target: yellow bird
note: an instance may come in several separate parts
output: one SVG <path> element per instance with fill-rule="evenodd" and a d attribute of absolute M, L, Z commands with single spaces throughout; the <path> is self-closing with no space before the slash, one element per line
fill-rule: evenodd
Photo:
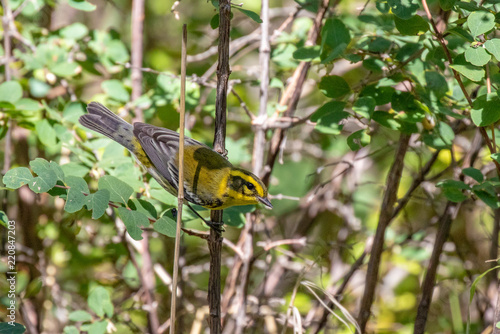
<path fill-rule="evenodd" d="M 233 206 L 262 203 L 268 208 L 272 208 L 265 185 L 257 176 L 246 170 L 235 167 L 225 158 L 206 145 L 190 138 L 185 138 L 184 155 L 184 196 L 187 201 L 215 211 Z M 87 107 L 88 114 L 81 116 L 79 120 L 82 125 L 92 130 L 100 133 L 119 143 L 130 151 L 164 189 L 176 196 L 178 191 L 179 141 L 179 134 L 171 130 L 139 122 L 132 125 L 121 118 L 102 105 L 96 102 L 91 102 Z"/>

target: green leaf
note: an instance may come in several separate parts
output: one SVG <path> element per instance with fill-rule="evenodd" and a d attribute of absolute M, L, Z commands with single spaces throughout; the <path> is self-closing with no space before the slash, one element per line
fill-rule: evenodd
<path fill-rule="evenodd" d="M 474 42 L 474 37 L 467 31 L 458 25 L 447 30 L 447 32 L 464 40 L 471 43 Z"/>
<path fill-rule="evenodd" d="M 54 168 L 54 163 L 52 164 L 42 158 L 38 158 L 30 162 L 31 169 L 38 175 L 28 185 L 33 192 L 37 193 L 41 193 L 46 192 L 51 189 L 55 186 L 60 176 L 56 173 L 58 169 Z"/>
<path fill-rule="evenodd" d="M 149 181 L 150 191 L 151 197 L 169 206 L 170 207 L 176 207 L 177 205 L 177 197 L 171 194 L 164 189 L 156 180 L 152 179 Z"/>
<path fill-rule="evenodd" d="M 77 22 L 60 29 L 60 33 L 62 37 L 70 39 L 79 40 L 86 36 L 89 32 L 87 27 L 84 24 Z"/>
<path fill-rule="evenodd" d="M 342 111 L 340 112 L 336 112 L 328 114 L 320 118 L 315 127 L 316 130 L 322 133 L 335 135 L 339 135 L 344 125 L 339 123 L 350 115 L 346 112 Z"/>
<path fill-rule="evenodd" d="M 454 69 L 461 74 L 471 80 L 477 82 L 482 80 L 485 76 L 485 71 L 483 68 L 475 66 L 466 61 L 464 54 L 461 54 L 455 57 L 453 64 L 449 66 Z"/>
<path fill-rule="evenodd" d="M 455 3 L 458 7 L 470 12 L 476 11 L 480 9 L 475 2 L 469 1 L 467 2 L 463 1 L 459 1 Z"/>
<path fill-rule="evenodd" d="M 351 90 L 347 82 L 340 76 L 333 75 L 331 76 L 326 76 L 322 77 L 319 84 L 319 88 L 324 95 L 331 98 L 339 98 L 344 96 L 350 92 Z"/>
<path fill-rule="evenodd" d="M 0 323 L 0 334 L 22 334 L 26 332 L 26 328 L 24 325 L 17 323 L 13 323 L 13 325 L 12 325 L 8 322 L 4 322 Z"/>
<path fill-rule="evenodd" d="M 360 94 L 360 97 L 363 97 L 368 96 L 374 98 L 376 102 L 376 105 L 383 105 L 388 103 L 392 101 L 392 97 L 396 90 L 392 87 L 377 87 L 377 85 L 369 85 L 363 89 Z"/>
<path fill-rule="evenodd" d="M 21 98 L 21 99 L 15 102 L 15 106 L 16 110 L 25 111 L 38 111 L 42 109 L 42 107 L 40 103 L 36 101 L 29 98 Z"/>
<path fill-rule="evenodd" d="M 255 211 L 256 208 L 255 205 L 247 205 L 241 206 L 231 207 L 227 209 L 224 209 L 223 216 L 223 220 L 226 225 L 235 227 L 240 228 L 244 226 L 246 222 L 246 217 L 244 216 L 248 213 Z"/>
<path fill-rule="evenodd" d="M 98 184 L 98 189 L 107 189 L 110 193 L 110 197 L 111 201 L 116 202 L 120 202 L 126 204 L 128 200 L 133 193 L 133 188 L 124 182 L 117 178 L 109 175 L 105 175 L 99 179 Z"/>
<path fill-rule="evenodd" d="M 93 11 L 96 9 L 96 5 L 90 3 L 84 0 L 68 0 L 68 4 L 72 7 L 79 10 L 88 12 Z"/>
<path fill-rule="evenodd" d="M 396 113 L 386 112 L 388 111 L 383 111 L 379 110 L 381 111 L 375 111 L 372 116 L 372 119 L 376 122 L 388 128 L 395 130 L 397 130 L 401 128 L 401 124 L 395 118 L 394 120 L 395 114 Z"/>
<path fill-rule="evenodd" d="M 399 92 L 397 93 L 392 95 L 391 105 L 394 110 L 397 111 L 405 111 L 403 112 L 415 111 L 417 108 L 417 106 L 415 98 L 413 94 L 409 92 Z"/>
<path fill-rule="evenodd" d="M 5 226 L 3 227 L 8 228 L 8 221 L 9 221 L 7 216 L 5 212 L 1 210 L 0 211 L 0 225 Z"/>
<path fill-rule="evenodd" d="M 78 211 L 82 209 L 83 205 L 86 204 L 87 199 L 84 193 L 89 194 L 88 186 L 86 182 L 83 178 L 74 176 L 67 176 L 65 180 L 65 184 L 71 189 L 68 189 L 66 201 L 64 208 L 65 212 L 73 213 Z"/>
<path fill-rule="evenodd" d="M 491 194 L 490 192 L 478 189 L 475 189 L 475 186 L 473 189 L 474 194 L 479 198 L 486 204 L 494 210 L 499 208 L 500 206 L 496 194 Z"/>
<path fill-rule="evenodd" d="M 475 47 L 469 47 L 465 52 L 465 59 L 473 65 L 478 66 L 483 66 L 488 63 L 491 58 L 491 55 L 487 53 L 485 49 L 481 47 L 473 48 Z"/>
<path fill-rule="evenodd" d="M 352 151 L 356 151 L 368 145 L 370 142 L 371 137 L 366 133 L 366 130 L 362 129 L 351 134 L 347 139 L 347 143 L 349 147 Z"/>
<path fill-rule="evenodd" d="M 398 17 L 404 20 L 407 20 L 414 16 L 419 8 L 418 2 L 415 0 L 388 0 L 387 2 L 389 6 L 390 6 L 393 13 Z"/>
<path fill-rule="evenodd" d="M 75 162 L 70 162 L 68 163 L 60 166 L 66 176 L 71 176 L 69 175 L 75 176 L 82 177 L 86 175 L 89 171 L 90 169 L 87 167 Z"/>
<path fill-rule="evenodd" d="M 20 167 L 9 170 L 3 177 L 3 182 L 7 188 L 13 189 L 17 189 L 26 184 L 30 184 L 34 178 L 29 169 L 25 167 Z"/>
<path fill-rule="evenodd" d="M 455 4 L 457 0 L 439 0 L 439 4 L 441 8 L 445 11 L 448 11 L 452 9 Z"/>
<path fill-rule="evenodd" d="M 129 234 L 134 240 L 142 240 L 142 231 L 141 226 L 149 226 L 149 221 L 146 215 L 140 212 L 128 210 L 127 208 L 121 207 L 116 209 L 117 210 L 126 227 Z"/>
<path fill-rule="evenodd" d="M 345 106 L 345 102 L 335 101 L 331 101 L 324 104 L 324 105 L 319 108 L 312 114 L 311 119 L 312 122 L 316 122 L 322 117 L 328 114 L 333 113 L 341 112 L 343 111 Z"/>
<path fill-rule="evenodd" d="M 154 206 L 149 202 L 145 200 L 141 199 L 132 198 L 128 201 L 128 205 L 132 210 L 144 213 L 149 218 L 156 219 L 158 215 L 156 210 Z"/>
<path fill-rule="evenodd" d="M 70 319 L 69 320 L 77 322 L 85 322 L 93 320 L 91 314 L 86 311 L 82 310 L 78 310 L 70 313 L 68 317 Z"/>
<path fill-rule="evenodd" d="M 470 187 L 470 186 L 465 183 L 465 182 L 457 180 L 453 180 L 449 179 L 450 180 L 445 180 L 441 181 L 436 184 L 436 187 L 440 188 L 449 189 L 468 190 L 472 189 Z"/>
<path fill-rule="evenodd" d="M 63 330 L 63 334 L 80 334 L 80 331 L 74 326 L 65 326 Z"/>
<path fill-rule="evenodd" d="M 424 75 L 425 80 L 426 84 L 426 88 L 430 90 L 435 93 L 436 97 L 439 98 L 444 97 L 447 93 L 449 89 L 448 88 L 448 84 L 444 76 L 437 72 L 433 71 L 426 71 Z"/>
<path fill-rule="evenodd" d="M 472 178 L 476 181 L 478 182 L 482 182 L 484 180 L 484 176 L 481 171 L 475 168 L 471 167 L 461 170 L 463 174 Z"/>
<path fill-rule="evenodd" d="M 363 67 L 375 73 L 382 73 L 386 64 L 381 60 L 377 58 L 369 57 L 371 58 L 364 59 L 362 63 L 363 63 Z"/>
<path fill-rule="evenodd" d="M 397 16 L 394 17 L 395 25 L 399 32 L 403 35 L 412 36 L 419 35 L 423 34 L 429 30 L 429 26 L 428 22 L 424 20 L 421 16 L 415 15 L 408 19 L 402 19 Z"/>
<path fill-rule="evenodd" d="M 485 47 L 487 51 L 493 55 L 497 60 L 500 60 L 500 39 L 494 38 L 496 39 L 487 40 L 484 44 Z"/>
<path fill-rule="evenodd" d="M 36 98 L 41 98 L 46 96 L 50 90 L 51 86 L 44 82 L 31 77 L 28 81 L 30 92 L 31 95 Z"/>
<path fill-rule="evenodd" d="M 49 68 L 52 72 L 58 76 L 63 77 L 69 77 L 75 75 L 78 67 L 78 64 L 74 62 L 61 62 L 51 66 L 49 66 Z"/>
<path fill-rule="evenodd" d="M 475 294 L 475 292 L 477 285 L 482 278 L 492 271 L 500 268 L 500 266 L 496 266 L 494 267 L 489 269 L 484 272 L 477 277 L 473 282 L 470 289 L 469 302 L 469 304 L 471 303 Z M 469 306 L 470 309 L 470 305 Z"/>
<path fill-rule="evenodd" d="M 52 147 L 56 145 L 57 145 L 56 134 L 56 133 L 53 127 L 52 127 L 47 119 L 42 119 L 41 121 L 37 122 L 35 126 L 39 140 L 47 147 Z"/>
<path fill-rule="evenodd" d="M 165 235 L 169 237 L 174 238 L 176 237 L 176 221 L 175 221 L 171 218 L 165 215 L 164 215 L 156 221 L 153 225 L 154 230 L 161 234 Z"/>
<path fill-rule="evenodd" d="M 460 190 L 452 188 L 445 188 L 443 192 L 445 196 L 449 201 L 457 203 L 461 202 L 467 199 L 468 197 L 464 194 Z"/>
<path fill-rule="evenodd" d="M 88 334 L 105 334 L 107 331 L 107 326 L 108 322 L 104 320 L 102 321 L 96 322 L 90 325 L 87 329 Z"/>
<path fill-rule="evenodd" d="M 325 104 L 316 111 L 311 117 L 311 121 L 317 122 L 315 129 L 320 132 L 334 135 L 339 134 L 343 126 L 338 123 L 349 116 L 349 113 L 343 111 L 345 104 L 344 102 L 332 101 Z"/>
<path fill-rule="evenodd" d="M 121 81 L 117 80 L 109 80 L 102 82 L 101 86 L 106 93 L 108 95 L 112 98 L 120 102 L 128 102 L 130 98 L 130 94 L 129 93 L 126 89 Z"/>
<path fill-rule="evenodd" d="M 489 125 L 494 123 L 500 120 L 500 99 L 497 94 L 493 93 L 489 93 L 491 94 L 482 95 L 476 98 L 473 104 L 473 108 L 471 111 L 471 116 L 472 120 L 476 125 L 481 127 Z"/>
<path fill-rule="evenodd" d="M 491 154 L 490 157 L 491 158 L 496 161 L 500 163 L 500 153 L 493 153 L 495 154 Z"/>
<path fill-rule="evenodd" d="M 43 281 L 42 277 L 37 277 L 31 281 L 26 289 L 26 293 L 24 297 L 27 298 L 31 298 L 37 295 L 41 290 L 43 286 Z"/>
<path fill-rule="evenodd" d="M 475 11 L 470 14 L 467 19 L 468 26 L 469 30 L 474 37 L 485 33 L 491 30 L 495 27 L 495 15 L 487 11 L 479 10 L 480 11 Z"/>
<path fill-rule="evenodd" d="M 370 37 L 367 41 L 367 42 L 366 46 L 362 49 L 366 49 L 371 52 L 378 53 L 386 52 L 391 48 L 392 42 L 389 40 L 385 38 L 377 36 L 378 37 Z"/>
<path fill-rule="evenodd" d="M 87 302 L 89 306 L 95 313 L 97 315 L 102 318 L 106 314 L 108 318 L 113 316 L 114 309 L 109 292 L 105 288 L 101 286 L 96 286 L 90 293 L 88 297 Z"/>
<path fill-rule="evenodd" d="M 12 103 L 13 104 L 22 98 L 22 88 L 18 81 L 8 81 L 1 84 L 0 85 L 0 101 Z"/>
<path fill-rule="evenodd" d="M 374 98 L 369 96 L 365 96 L 367 97 L 361 97 L 357 99 L 353 106 L 353 111 L 357 113 L 359 115 L 365 118 L 370 119 L 374 111 L 376 106 L 376 102 Z"/>
<path fill-rule="evenodd" d="M 339 57 L 343 54 L 350 42 L 351 38 L 349 30 L 341 20 L 337 19 L 327 19 L 321 31 L 321 44 L 320 57 L 323 64 L 331 61 Z"/>
<path fill-rule="evenodd" d="M 427 145 L 433 148 L 437 149 L 441 149 L 450 148 L 453 142 L 455 136 L 453 130 L 447 123 L 443 122 L 439 122 L 433 130 L 433 131 L 429 133 L 425 133 L 423 136 L 423 142 Z"/>
<path fill-rule="evenodd" d="M 219 13 L 216 13 L 212 18 L 210 21 L 210 24 L 211 28 L 215 30 L 216 29 L 219 27 L 219 21 L 220 21 L 219 17 L 220 17 Z"/>
<path fill-rule="evenodd" d="M 84 105 L 80 102 L 69 102 L 65 107 L 63 111 L 63 119 L 70 122 L 77 124 L 78 122 L 79 117 L 85 114 L 85 110 Z"/>
<path fill-rule="evenodd" d="M 250 18 L 254 21 L 260 24 L 261 23 L 263 22 L 259 15 L 256 13 L 252 11 L 238 7 L 232 6 L 232 8 L 234 8 L 240 11 L 244 14 Z"/>
<path fill-rule="evenodd" d="M 85 204 L 88 210 L 92 210 L 92 219 L 97 219 L 101 217 L 105 212 L 109 204 L 110 198 L 110 194 L 109 190 L 105 189 L 101 189 L 96 192 L 87 196 L 86 197 L 86 202 Z"/>
<path fill-rule="evenodd" d="M 311 61 L 314 59 L 318 58 L 320 55 L 320 48 L 319 44 L 314 46 L 308 46 L 302 47 L 298 49 L 293 53 L 293 57 L 298 60 L 305 61 Z"/>
<path fill-rule="evenodd" d="M 119 62 L 123 63 L 129 60 L 129 53 L 125 45 L 121 40 L 115 39 L 106 44 L 105 55 L 107 55 L 112 61 Z"/>

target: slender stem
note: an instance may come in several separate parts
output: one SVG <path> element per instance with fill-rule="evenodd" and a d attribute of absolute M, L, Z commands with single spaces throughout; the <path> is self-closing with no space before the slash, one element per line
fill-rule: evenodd
<path fill-rule="evenodd" d="M 426 275 L 423 283 L 422 284 L 422 296 L 418 308 L 414 328 L 414 334 L 423 334 L 425 330 L 426 321 L 432 298 L 439 261 L 443 246 L 447 239 L 453 219 L 460 206 L 460 204 L 448 202 L 444 212 L 439 221 L 439 227 L 430 261 L 429 262 Z"/>
<path fill-rule="evenodd" d="M 269 0 L 262 0 L 261 13 L 262 24 L 261 25 L 262 32 L 261 33 L 261 40 L 259 52 L 259 59 L 261 75 L 260 80 L 260 103 L 258 117 L 262 118 L 266 117 L 267 113 L 269 82 L 269 74 L 270 52 L 271 51 L 269 37 Z M 265 129 L 260 125 L 256 130 L 254 141 L 253 154 L 253 171 L 256 175 L 260 175 L 261 170 L 264 158 L 265 142 Z M 262 125 L 264 120 L 260 119 Z"/>
<path fill-rule="evenodd" d="M 231 17 L 231 5 L 230 0 L 221 0 L 219 3 L 219 36 L 217 74 L 216 114 L 215 119 L 214 150 L 224 155 L 226 154 L 225 144 L 228 80 L 231 72 L 229 66 L 230 23 Z M 209 316 L 210 334 L 218 334 L 222 332 L 221 315 L 221 266 L 222 236 L 221 231 L 212 227 L 207 242 L 210 254 L 210 266 L 208 290 Z M 211 210 L 211 220 L 213 224 L 222 224 L 222 210 Z"/>
<path fill-rule="evenodd" d="M 142 71 L 139 69 L 142 67 L 143 55 L 143 35 L 144 11 L 144 0 L 132 0 L 131 37 L 132 41 L 131 54 L 131 61 L 132 65 L 131 70 L 131 85 L 132 87 L 131 98 L 132 103 L 142 95 Z M 133 120 L 139 122 L 143 122 L 143 114 L 140 108 L 137 107 L 134 109 L 135 115 Z"/>
<path fill-rule="evenodd" d="M 397 194 L 404 164 L 404 158 L 408 149 L 410 136 L 406 134 L 402 133 L 400 137 L 398 148 L 397 148 L 394 161 L 388 174 L 386 184 L 384 196 L 382 203 L 376 232 L 368 265 L 365 283 L 365 290 L 362 299 L 358 319 L 359 325 L 364 334 L 366 330 L 366 325 L 371 314 L 370 310 L 374 299 L 375 290 L 377 285 L 380 262 L 384 244 L 385 236 L 385 231 L 392 219 L 395 205 L 397 198 Z"/>
<path fill-rule="evenodd" d="M 172 285 L 171 310 L 171 320 L 170 333 L 175 334 L 176 314 L 176 301 L 178 277 L 178 263 L 180 251 L 180 234 L 182 227 L 182 208 L 184 200 L 184 146 L 185 112 L 185 94 L 186 72 L 186 59 L 187 53 L 186 49 L 187 41 L 187 31 L 186 24 L 183 25 L 181 60 L 181 84 L 180 107 L 179 144 L 179 165 L 178 170 L 179 174 L 178 197 L 178 206 L 177 221 L 175 245 L 174 258 L 174 263 Z"/>

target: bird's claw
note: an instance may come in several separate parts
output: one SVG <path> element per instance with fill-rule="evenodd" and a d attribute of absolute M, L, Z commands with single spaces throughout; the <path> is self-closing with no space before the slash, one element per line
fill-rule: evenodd
<path fill-rule="evenodd" d="M 205 221 L 205 222 L 209 227 L 213 229 L 217 232 L 220 233 L 225 232 L 225 230 L 223 226 L 224 224 L 224 222 L 219 222 Z"/>

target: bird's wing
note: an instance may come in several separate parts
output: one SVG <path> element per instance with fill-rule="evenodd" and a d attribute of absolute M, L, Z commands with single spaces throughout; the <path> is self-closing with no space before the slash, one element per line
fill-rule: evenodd
<path fill-rule="evenodd" d="M 169 184 L 173 187 L 175 191 L 178 191 L 178 157 L 179 135 L 177 132 L 167 129 L 143 123 L 134 123 L 134 133 L 146 153 L 160 175 L 162 177 L 167 180 Z M 204 144 L 190 138 L 185 138 L 185 146 L 190 145 L 208 147 Z M 196 203 L 197 199 L 190 196 L 189 190 L 185 195 L 187 201 Z"/>

